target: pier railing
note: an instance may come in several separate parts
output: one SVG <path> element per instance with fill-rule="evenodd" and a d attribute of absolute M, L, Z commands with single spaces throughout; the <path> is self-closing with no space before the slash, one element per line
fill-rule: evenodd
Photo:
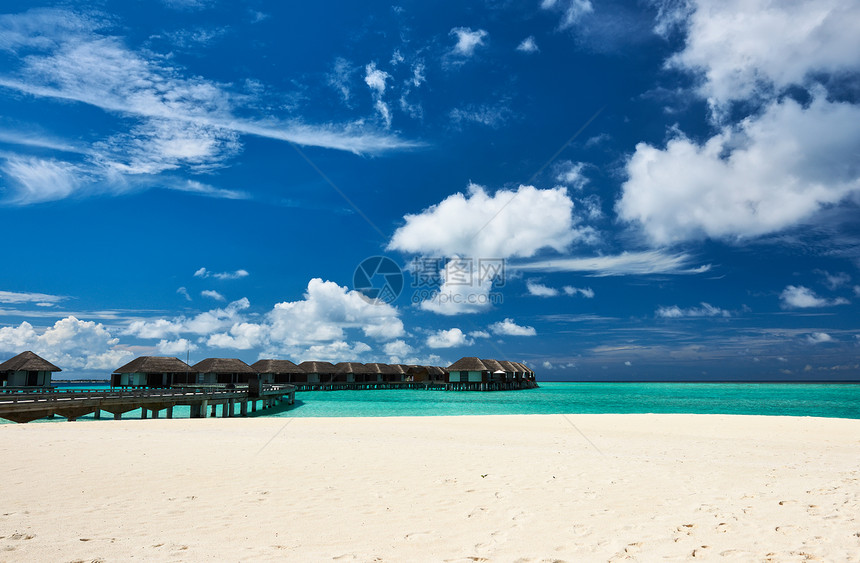
<path fill-rule="evenodd" d="M 258 396 L 251 397 L 247 389 L 195 389 L 189 388 L 155 389 L 65 390 L 50 389 L 21 391 L 0 393 L 0 417 L 17 422 L 26 422 L 59 414 L 70 421 L 93 412 L 98 419 L 102 411 L 112 413 L 115 419 L 121 418 L 122 414 L 134 410 L 141 409 L 141 417 L 146 419 L 148 411 L 156 419 L 160 411 L 166 410 L 167 418 L 172 418 L 174 406 L 190 406 L 192 419 L 205 417 L 207 408 L 212 408 L 212 416 L 215 416 L 216 406 L 221 405 L 221 417 L 235 416 L 235 405 L 239 404 L 241 416 L 256 411 L 258 402 L 262 402 L 262 408 L 269 408 L 285 401 L 294 405 L 295 387 L 288 385 L 263 385 Z"/>

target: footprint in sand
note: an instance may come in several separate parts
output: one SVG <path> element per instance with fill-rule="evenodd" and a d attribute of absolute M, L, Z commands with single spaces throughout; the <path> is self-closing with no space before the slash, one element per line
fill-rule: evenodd
<path fill-rule="evenodd" d="M 641 550 L 642 542 L 636 542 L 627 545 L 624 549 L 624 553 L 631 555 L 639 553 Z"/>
<path fill-rule="evenodd" d="M 697 548 L 692 551 L 691 556 L 695 558 L 700 558 L 706 556 L 707 552 L 711 547 L 707 545 L 704 545 Z"/>
<path fill-rule="evenodd" d="M 471 518 L 475 516 L 479 515 L 487 511 L 487 507 L 477 507 L 471 512 L 467 515 L 467 518 Z"/>
<path fill-rule="evenodd" d="M 726 533 L 729 531 L 730 527 L 728 523 L 722 522 L 716 526 L 716 531 L 719 533 Z"/>

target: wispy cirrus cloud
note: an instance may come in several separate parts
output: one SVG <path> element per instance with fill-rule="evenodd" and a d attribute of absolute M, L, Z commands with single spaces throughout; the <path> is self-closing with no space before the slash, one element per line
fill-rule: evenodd
<path fill-rule="evenodd" d="M 693 267 L 694 257 L 684 253 L 670 254 L 656 250 L 651 251 L 625 252 L 615 255 L 600 256 L 584 258 L 576 257 L 537 260 L 529 262 L 509 262 L 508 267 L 515 270 L 552 272 L 586 272 L 595 277 L 631 275 L 680 274 L 700 274 L 711 270 L 711 264 Z"/>
<path fill-rule="evenodd" d="M 701 307 L 682 308 L 676 305 L 671 306 L 659 307 L 656 312 L 656 317 L 673 319 L 680 318 L 724 317 L 731 317 L 730 311 L 713 306 L 705 302 L 701 302 Z"/>
<path fill-rule="evenodd" d="M 232 272 L 210 272 L 206 267 L 201 267 L 193 273 L 194 277 L 205 278 L 213 277 L 220 280 L 232 280 L 244 278 L 250 275 L 245 269 L 239 269 Z"/>
<path fill-rule="evenodd" d="M 44 306 L 47 305 L 51 306 L 62 301 L 69 299 L 68 297 L 40 293 L 28 292 L 20 292 L 0 291 L 0 303 L 9 304 L 16 304 L 33 303 Z"/>
<path fill-rule="evenodd" d="M 14 192 L 6 199 L 19 205 L 98 193 L 121 193 L 158 184 L 151 178 L 166 171 L 207 172 L 227 165 L 242 148 L 241 136 L 251 135 L 300 145 L 335 149 L 361 154 L 377 154 L 421 145 L 366 125 L 361 122 L 307 124 L 299 118 L 263 113 L 254 107 L 252 95 L 203 77 L 189 75 L 165 56 L 128 47 L 124 39 L 109 33 L 113 22 L 103 14 L 40 9 L 0 17 L 0 49 L 12 53 L 19 64 L 0 74 L 0 89 L 26 94 L 34 98 L 78 103 L 97 108 L 119 118 L 117 131 L 85 148 L 71 151 L 85 155 L 83 160 L 66 161 L 59 158 L 28 162 L 26 154 L 5 159 L 6 174 L 12 179 L 7 188 Z M 34 146 L 69 152 L 71 144 L 6 133 L 5 139 L 23 147 Z M 212 197 L 232 196 L 215 190 L 199 192 Z M 39 174 L 52 176 L 40 181 Z"/>

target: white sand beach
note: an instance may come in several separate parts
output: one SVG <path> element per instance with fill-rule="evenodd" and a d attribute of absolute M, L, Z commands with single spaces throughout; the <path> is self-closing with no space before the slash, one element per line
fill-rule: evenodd
<path fill-rule="evenodd" d="M 659 560 L 794 561 L 859 561 L 860 553 L 860 420 L 700 415 L 531 415 L 391 418 L 140 420 L 10 425 L 0 427 L 3 476 L 0 480 L 0 561 L 249 561 L 655 561 Z"/>

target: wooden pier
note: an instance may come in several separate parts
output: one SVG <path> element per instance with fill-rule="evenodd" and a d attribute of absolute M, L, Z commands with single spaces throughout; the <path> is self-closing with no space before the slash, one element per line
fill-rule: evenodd
<path fill-rule="evenodd" d="M 246 416 L 251 412 L 256 412 L 259 403 L 262 410 L 285 403 L 289 405 L 294 404 L 296 387 L 289 385 L 262 385 L 258 389 L 195 388 L 112 390 L 79 391 L 71 390 L 32 390 L 0 393 L 0 417 L 18 423 L 24 423 L 43 418 L 61 416 L 70 421 L 92 413 L 98 420 L 104 412 L 111 414 L 117 421 L 126 413 L 141 408 L 141 418 L 158 418 L 163 410 L 166 418 L 172 418 L 174 406 L 190 406 L 192 418 L 205 418 L 209 411 L 214 418 L 220 412 L 221 417 Z"/>

